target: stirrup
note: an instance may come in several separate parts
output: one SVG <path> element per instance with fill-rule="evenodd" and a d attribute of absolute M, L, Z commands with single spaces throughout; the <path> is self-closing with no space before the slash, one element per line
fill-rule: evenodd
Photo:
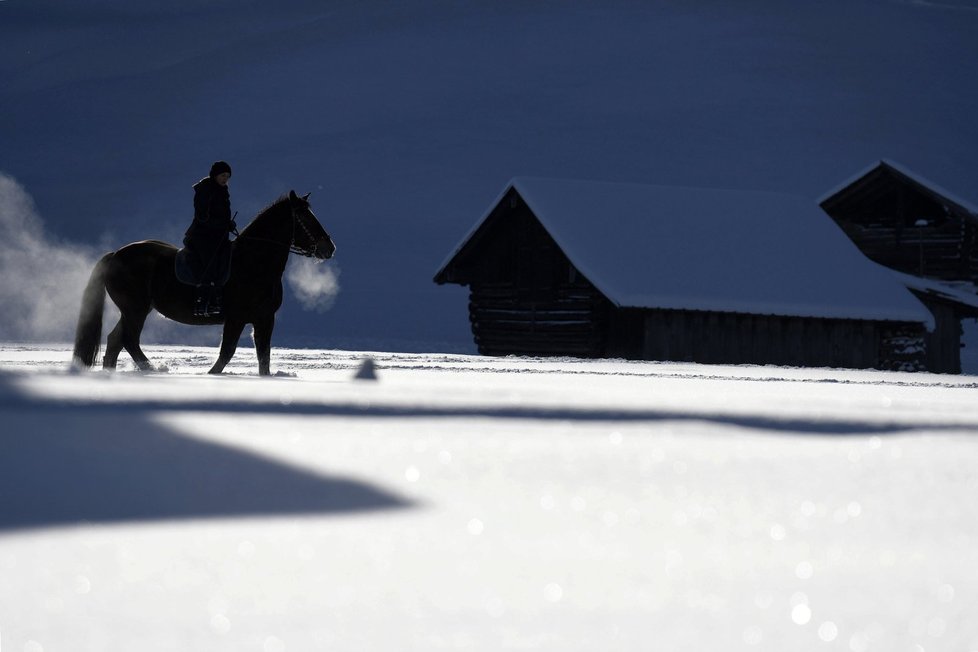
<path fill-rule="evenodd" d="M 193 316 L 198 317 L 205 317 L 210 315 L 209 302 L 202 296 L 198 296 L 195 300 L 192 312 Z"/>
<path fill-rule="evenodd" d="M 221 292 L 219 288 L 215 288 L 214 284 L 206 285 L 201 284 L 197 286 L 194 304 L 192 312 L 194 317 L 220 317 L 223 312 Z"/>
<path fill-rule="evenodd" d="M 216 305 L 210 305 L 202 302 L 194 306 L 193 315 L 196 317 L 218 317 L 222 316 L 223 312 L 222 306 L 220 304 Z"/>

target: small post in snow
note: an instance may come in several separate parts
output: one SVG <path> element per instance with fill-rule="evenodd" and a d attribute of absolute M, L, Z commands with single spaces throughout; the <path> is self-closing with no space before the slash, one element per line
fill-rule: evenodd
<path fill-rule="evenodd" d="M 372 357 L 366 355 L 363 359 L 354 375 L 354 380 L 366 380 L 377 381 L 378 377 L 376 371 L 376 365 Z"/>

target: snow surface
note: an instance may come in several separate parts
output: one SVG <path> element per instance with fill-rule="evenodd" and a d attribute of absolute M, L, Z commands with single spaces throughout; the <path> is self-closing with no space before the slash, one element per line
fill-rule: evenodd
<path fill-rule="evenodd" d="M 147 347 L 161 373 L 67 372 L 70 347 L 4 344 L 0 349 L 0 636 L 4 650 L 32 652 L 142 650 L 650 650 L 978 650 L 978 473 L 978 384 L 970 377 L 846 370 L 513 358 L 275 348 L 272 378 L 258 378 L 253 352 L 241 351 L 221 378 L 205 375 L 217 351 L 212 348 Z M 367 356 L 375 361 L 377 381 L 352 378 Z"/>
<path fill-rule="evenodd" d="M 22 290 L 22 304 L 37 303 L 41 288 L 79 286 L 88 271 L 70 263 L 145 237 L 178 242 L 191 218 L 191 188 L 215 159 L 228 159 L 234 168 L 231 193 L 242 224 L 283 191 L 312 192 L 313 208 L 336 240 L 340 290 L 331 310 L 309 313 L 291 292 L 279 316 L 276 343 L 311 346 L 473 352 L 464 289 L 431 284 L 431 272 L 509 178 L 535 176 L 784 192 L 814 199 L 873 160 L 894 159 L 972 202 L 978 170 L 978 87 L 973 80 L 978 51 L 978 12 L 973 1 L 841 0 L 802 2 L 579 0 L 418 0 L 403 4 L 366 0 L 172 0 L 161 4 L 122 0 L 6 0 L 0 3 L 0 170 L 36 201 L 46 265 L 2 268 L 3 280 Z M 0 339 L 69 340 L 75 309 L 58 306 L 64 320 L 24 324 L 18 310 L 0 314 Z M 153 323 L 155 340 L 187 344 L 189 334 Z"/>
<path fill-rule="evenodd" d="M 681 309 L 827 318 L 912 321 L 933 324 L 931 313 L 887 270 L 867 259 L 825 213 L 811 200 L 784 194 L 539 178 L 515 178 L 470 233 L 476 232 L 509 189 L 514 187 L 575 267 L 611 301 L 621 307 Z"/>

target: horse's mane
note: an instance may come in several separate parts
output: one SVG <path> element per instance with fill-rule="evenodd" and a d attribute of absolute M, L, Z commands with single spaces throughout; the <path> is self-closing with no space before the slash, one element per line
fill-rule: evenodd
<path fill-rule="evenodd" d="M 281 204 L 288 203 L 290 199 L 288 192 L 281 195 L 281 196 L 274 200 L 259 211 L 255 219 L 257 219 L 266 213 L 278 208 Z"/>
<path fill-rule="evenodd" d="M 279 204 L 284 203 L 288 203 L 290 199 L 290 193 L 286 192 L 277 198 L 270 203 L 265 209 L 271 208 Z"/>
<path fill-rule="evenodd" d="M 281 205 L 289 203 L 290 198 L 289 194 L 285 193 L 261 209 L 245 228 L 246 229 L 256 224 L 267 214 L 279 209 Z"/>

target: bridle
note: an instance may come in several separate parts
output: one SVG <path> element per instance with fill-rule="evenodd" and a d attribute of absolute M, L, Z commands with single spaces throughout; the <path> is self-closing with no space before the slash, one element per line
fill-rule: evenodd
<path fill-rule="evenodd" d="M 291 206 L 292 230 L 291 241 L 287 244 L 277 240 L 256 236 L 239 234 L 236 229 L 233 232 L 236 237 L 235 240 L 240 239 L 259 241 L 272 243 L 281 246 L 287 246 L 290 253 L 294 253 L 306 257 L 316 257 L 316 239 L 303 221 L 299 217 L 298 210 L 295 206 Z M 296 244 L 296 227 L 297 223 L 306 236 L 308 241 L 313 244 L 311 249 L 303 248 Z"/>
<path fill-rule="evenodd" d="M 315 257 L 316 249 L 316 239 L 310 231 L 303 220 L 301 220 L 295 207 L 291 207 L 292 215 L 292 239 L 289 248 L 289 252 L 308 257 Z M 312 250 L 304 249 L 297 246 L 295 238 L 296 234 L 296 227 L 297 223 L 305 234 L 308 242 L 312 244 Z"/>

